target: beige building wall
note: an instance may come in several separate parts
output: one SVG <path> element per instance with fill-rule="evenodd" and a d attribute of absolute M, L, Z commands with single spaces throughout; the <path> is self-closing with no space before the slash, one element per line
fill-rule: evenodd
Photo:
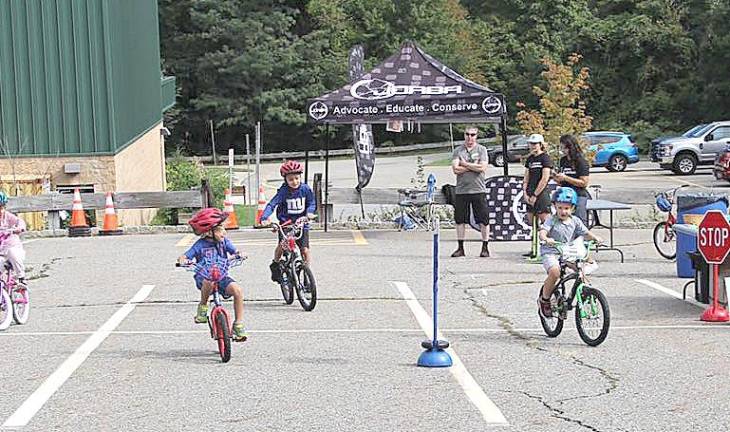
<path fill-rule="evenodd" d="M 27 180 L 35 178 L 50 179 L 50 190 L 56 190 L 58 186 L 91 185 L 96 193 L 120 192 L 165 191 L 164 143 L 160 135 L 161 122 L 115 156 L 70 156 L 46 157 L 0 158 L 0 172 L 6 182 L 14 177 L 18 180 Z M 148 224 L 156 214 L 156 209 L 141 209 L 139 210 L 117 210 L 120 225 L 132 226 Z M 66 174 L 63 169 L 67 163 L 79 163 L 80 172 L 76 174 Z M 97 224 L 101 226 L 103 219 L 103 210 L 96 212 Z"/>
<path fill-rule="evenodd" d="M 159 132 L 163 123 L 159 123 L 135 142 L 114 156 L 116 192 L 143 192 L 164 191 L 166 187 L 165 180 L 164 143 Z M 118 210 L 119 224 L 132 226 L 149 224 L 156 213 L 158 209 L 141 209 L 139 210 Z"/>

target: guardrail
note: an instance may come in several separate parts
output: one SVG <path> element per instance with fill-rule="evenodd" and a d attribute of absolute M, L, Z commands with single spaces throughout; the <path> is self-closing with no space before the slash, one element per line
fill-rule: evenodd
<path fill-rule="evenodd" d="M 406 153 L 415 151 L 437 149 L 451 149 L 451 141 L 445 141 L 446 142 L 429 143 L 400 146 L 381 146 L 375 148 L 375 154 L 393 154 Z M 260 154 L 260 160 L 302 159 L 306 156 L 304 151 L 296 152 L 283 152 Z M 354 149 L 349 148 L 345 149 L 329 150 L 330 157 L 337 156 L 347 156 L 354 155 Z M 320 149 L 309 151 L 309 158 L 320 159 L 325 158 L 325 151 Z M 493 137 L 478 140 L 479 144 L 491 146 L 492 143 L 501 145 L 494 136 Z M 194 158 L 204 163 L 213 163 L 213 156 L 198 156 Z M 246 161 L 246 155 L 236 155 L 233 160 L 237 164 L 244 164 Z M 228 155 L 217 155 L 218 164 L 227 164 L 228 160 Z M 454 146 L 459 145 L 462 141 L 455 141 Z M 251 154 L 251 163 L 254 163 L 254 156 Z M 515 134 L 507 138 L 509 139 L 514 138 Z M 193 158 L 186 158 L 192 160 Z"/>

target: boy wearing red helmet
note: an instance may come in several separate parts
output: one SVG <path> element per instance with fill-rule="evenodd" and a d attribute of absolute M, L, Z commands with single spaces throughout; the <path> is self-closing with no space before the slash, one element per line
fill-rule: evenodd
<path fill-rule="evenodd" d="M 222 225 L 229 214 L 215 208 L 205 208 L 194 215 L 189 224 L 193 229 L 194 233 L 201 236 L 178 260 L 182 265 L 193 261 L 200 263 L 206 260 L 214 260 L 219 257 L 228 260 L 230 256 L 242 256 L 226 236 L 226 232 Z M 235 318 L 233 325 L 233 339 L 242 342 L 248 338 L 243 322 L 243 289 L 227 274 L 218 283 L 218 291 L 225 299 L 233 297 Z M 201 292 L 201 297 L 194 320 L 197 323 L 207 323 L 208 300 L 212 292 L 213 286 L 211 282 L 196 274 L 194 278 L 197 287 Z"/>
<path fill-rule="evenodd" d="M 305 183 L 300 182 L 303 168 L 301 163 L 292 160 L 281 164 L 280 173 L 285 181 L 274 196 L 266 206 L 261 217 L 262 222 L 268 220 L 275 210 L 279 223 L 290 221 L 294 222 L 301 217 L 315 219 L 316 203 L 315 196 L 311 188 Z M 305 224 L 301 238 L 297 241 L 305 262 L 309 264 L 311 259 L 309 243 L 309 227 Z M 281 246 L 277 244 L 273 261 L 270 266 L 272 281 L 279 282 L 281 275 L 281 269 L 279 264 L 282 254 Z"/>

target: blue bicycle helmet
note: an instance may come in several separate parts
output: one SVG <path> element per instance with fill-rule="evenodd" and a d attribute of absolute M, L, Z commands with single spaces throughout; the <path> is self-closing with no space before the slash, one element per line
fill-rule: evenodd
<path fill-rule="evenodd" d="M 577 192 L 576 194 L 575 190 L 569 187 L 560 187 L 553 193 L 552 200 L 553 202 L 564 203 L 569 203 L 574 206 L 576 206 L 578 201 Z"/>
<path fill-rule="evenodd" d="M 1 191 L 0 192 L 0 206 L 4 206 L 6 205 L 8 201 L 8 197 L 6 193 Z"/>
<path fill-rule="evenodd" d="M 656 204 L 659 209 L 663 212 L 667 212 L 671 211 L 672 207 L 672 205 L 663 193 L 656 197 Z"/>

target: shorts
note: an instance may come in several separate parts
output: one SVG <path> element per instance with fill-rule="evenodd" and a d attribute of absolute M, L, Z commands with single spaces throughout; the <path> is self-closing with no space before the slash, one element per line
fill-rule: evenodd
<path fill-rule="evenodd" d="M 469 215 L 469 210 L 470 206 L 475 220 L 478 224 L 488 225 L 489 221 L 487 204 L 486 193 L 475 193 L 471 194 L 456 194 L 456 197 L 454 205 L 454 218 L 456 224 L 466 224 L 470 222 L 468 219 Z"/>
<path fill-rule="evenodd" d="M 527 212 L 534 214 L 547 214 L 551 213 L 551 204 L 550 195 L 548 191 L 544 190 L 541 194 L 537 196 L 537 200 L 535 201 L 534 205 L 527 205 Z"/>
<path fill-rule="evenodd" d="M 231 298 L 231 295 L 227 295 L 226 292 L 227 287 L 232 283 L 236 281 L 228 276 L 218 281 L 218 293 L 225 299 Z M 196 276 L 194 279 L 196 283 L 196 287 L 201 291 L 204 279 L 201 277 Z"/>
<path fill-rule="evenodd" d="M 549 272 L 550 269 L 554 267 L 558 267 L 559 269 L 560 264 L 558 256 L 553 254 L 546 254 L 542 255 L 542 265 L 546 272 Z"/>

